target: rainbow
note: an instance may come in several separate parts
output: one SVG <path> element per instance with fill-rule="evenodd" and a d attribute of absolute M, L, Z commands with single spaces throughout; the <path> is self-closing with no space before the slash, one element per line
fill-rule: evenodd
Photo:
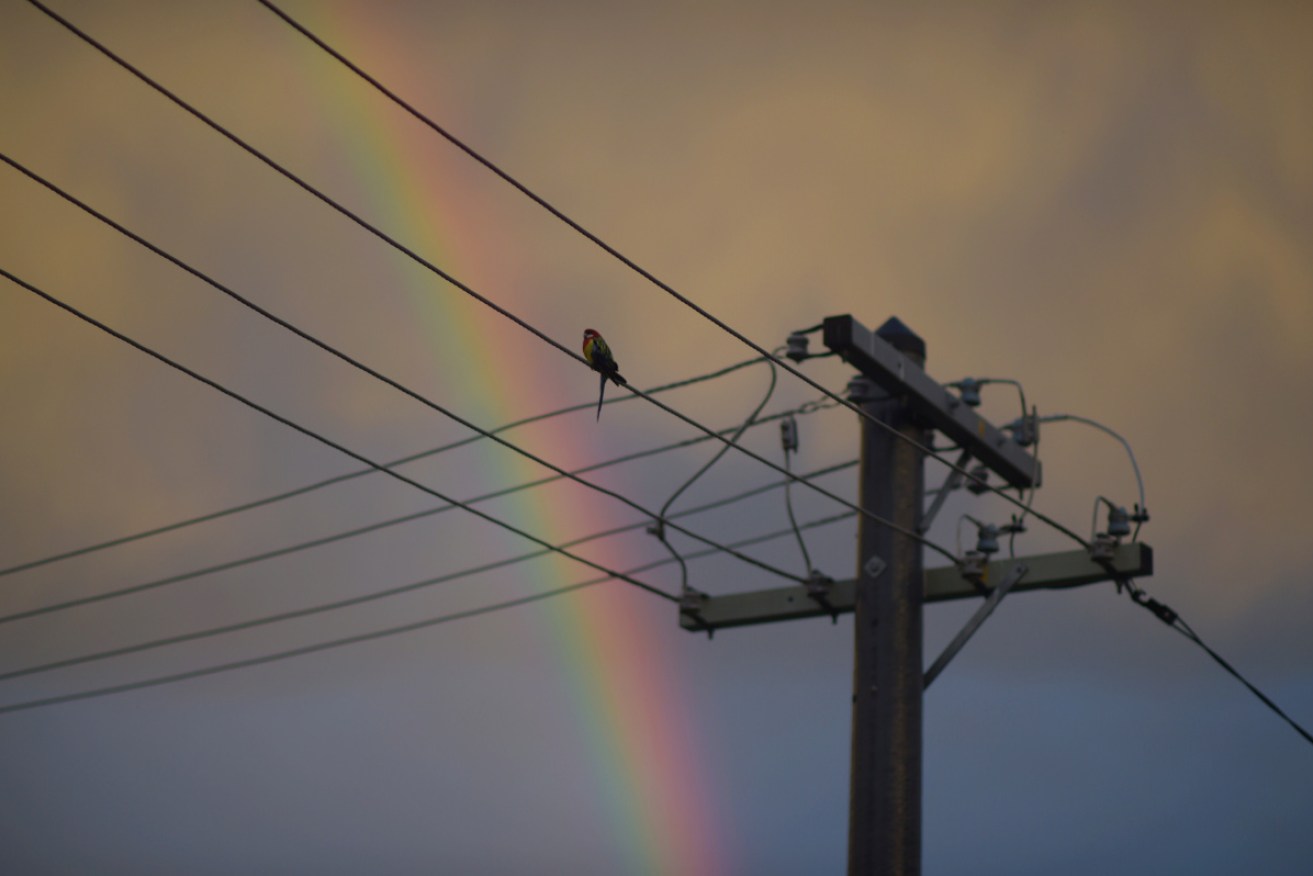
<path fill-rule="evenodd" d="M 559 663 L 562 684 L 590 756 L 598 813 L 610 822 L 595 825 L 598 832 L 609 831 L 617 857 L 611 872 L 692 875 L 729 872 L 722 823 L 715 816 L 703 753 L 671 669 L 650 627 L 652 606 L 617 587 L 602 586 L 581 597 L 564 597 L 531 609 Z M 336 88 L 346 71 L 324 53 L 323 62 L 303 69 L 333 70 L 332 76 L 306 73 L 306 88 L 319 102 L 317 118 L 351 155 L 350 178 L 374 222 L 415 245 L 420 252 L 462 278 L 461 264 L 487 249 L 443 215 L 453 215 L 453 204 L 474 206 L 456 181 L 438 177 L 431 155 L 444 148 L 437 135 L 415 138 L 412 122 L 382 96 L 370 90 Z M 511 420 L 537 409 L 557 392 L 533 384 L 536 369 L 489 355 L 470 325 L 463 294 L 438 280 L 399 270 L 393 282 L 411 285 L 407 294 L 430 336 L 425 339 L 439 360 L 436 373 L 483 375 L 483 379 L 454 381 L 441 399 L 475 422 L 492 424 Z M 345 4 L 338 15 L 303 22 L 348 57 L 361 59 L 371 74 L 403 93 L 407 71 L 400 69 L 373 6 Z M 614 521 L 604 516 L 606 502 L 548 507 L 539 490 L 520 493 L 517 519 L 538 536 L 557 542 L 569 536 L 556 521 L 567 518 L 578 531 L 607 528 Z M 569 469 L 587 463 L 567 429 L 576 424 L 560 418 L 544 432 L 547 457 Z M 536 586 L 546 589 L 589 577 L 589 570 L 554 562 L 542 565 Z M 605 544 L 591 556 L 615 569 L 635 565 L 639 560 Z M 480 290 L 514 310 L 516 301 L 498 299 L 503 290 L 523 288 L 510 277 Z M 485 443 L 486 459 L 506 472 L 507 451 Z M 484 279 L 514 266 L 479 265 Z M 521 473 L 536 476 L 535 466 Z"/>

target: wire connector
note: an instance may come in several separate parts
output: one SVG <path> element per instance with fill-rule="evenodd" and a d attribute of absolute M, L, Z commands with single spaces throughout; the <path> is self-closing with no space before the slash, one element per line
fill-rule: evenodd
<path fill-rule="evenodd" d="M 987 554 L 977 551 L 969 551 L 959 561 L 959 569 L 962 576 L 972 582 L 981 593 L 987 592 L 988 570 L 989 559 Z"/>
<path fill-rule="evenodd" d="M 795 418 L 791 415 L 780 421 L 780 429 L 782 446 L 786 454 L 790 452 L 796 452 L 799 447 L 799 436 L 797 423 Z"/>
<path fill-rule="evenodd" d="M 1119 543 L 1118 539 L 1105 533 L 1098 533 L 1091 541 L 1089 551 L 1091 560 L 1101 563 L 1113 561 L 1115 550 Z"/>
<path fill-rule="evenodd" d="M 1146 608 L 1167 625 L 1171 626 L 1175 624 L 1178 618 L 1178 614 L 1168 606 L 1150 597 L 1142 590 L 1135 588 L 1130 593 L 1132 600 Z"/>
<path fill-rule="evenodd" d="M 699 628 L 706 631 L 709 639 L 714 637 L 714 628 L 709 625 L 701 613 L 703 606 L 709 597 L 705 594 L 690 587 L 685 587 L 679 598 L 679 610 L 680 614 L 690 618 Z"/>
<path fill-rule="evenodd" d="M 833 583 L 833 579 L 817 570 L 811 569 L 804 584 L 808 596 L 820 605 L 832 617 L 832 622 L 837 623 L 838 617 L 838 612 L 829 601 L 829 597 Z"/>

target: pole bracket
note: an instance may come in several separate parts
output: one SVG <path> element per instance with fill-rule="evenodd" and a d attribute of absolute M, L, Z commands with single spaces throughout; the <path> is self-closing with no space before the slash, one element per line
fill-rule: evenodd
<path fill-rule="evenodd" d="M 877 554 L 872 554 L 863 565 L 862 569 L 866 576 L 872 580 L 878 579 L 879 577 L 887 567 L 887 562 Z"/>
<path fill-rule="evenodd" d="M 922 688 L 928 687 L 985 621 L 1012 587 L 1022 579 L 1029 571 L 1029 567 L 1024 563 L 1016 563 L 992 591 L 983 603 L 925 673 Z"/>
<path fill-rule="evenodd" d="M 833 623 L 837 623 L 840 611 L 831 602 L 829 597 L 834 583 L 833 579 L 816 570 L 811 570 L 804 584 L 808 597 L 817 603 L 826 613 L 830 615 Z"/>
<path fill-rule="evenodd" d="M 709 598 L 708 594 L 703 593 L 692 588 L 685 588 L 679 597 L 679 613 L 690 620 L 695 630 L 706 632 L 709 639 L 714 637 L 715 627 L 708 623 L 702 614 L 702 610 Z"/>

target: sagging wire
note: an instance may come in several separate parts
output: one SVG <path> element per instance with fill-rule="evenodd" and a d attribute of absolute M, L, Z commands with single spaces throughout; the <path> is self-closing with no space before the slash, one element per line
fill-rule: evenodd
<path fill-rule="evenodd" d="M 1010 385 L 1017 389 L 1022 417 L 1002 428 L 1012 432 L 1014 439 L 1020 447 L 1034 446 L 1033 456 L 1038 465 L 1039 437 L 1037 407 L 1028 407 L 1022 382 L 1011 378 L 980 378 L 966 377 L 945 385 L 958 390 L 962 402 L 973 409 L 982 403 L 980 391 L 982 387 L 993 384 Z M 1015 536 L 1025 532 L 1025 518 L 1031 514 L 1035 497 L 1039 484 L 1033 483 L 1020 515 L 1013 514 L 1009 523 L 999 527 L 999 531 L 1009 533 L 1009 556 L 1015 560 Z M 970 472 L 972 480 L 967 487 L 978 496 L 993 489 L 987 484 L 988 470 L 982 466 L 978 466 Z M 1025 498 L 1024 490 L 1019 494 Z"/>
<path fill-rule="evenodd" d="M 1141 525 L 1150 519 L 1147 508 L 1143 478 L 1132 448 L 1128 440 L 1111 428 L 1095 420 L 1081 416 L 1068 414 L 1046 415 L 1041 422 L 1056 422 L 1069 421 L 1083 424 L 1103 432 L 1120 442 L 1127 453 L 1136 479 L 1139 501 L 1134 510 L 1128 515 L 1127 519 L 1136 523 L 1131 535 L 1131 542 L 1137 541 Z"/>
<path fill-rule="evenodd" d="M 520 317 L 482 295 L 444 270 L 340 204 L 191 106 L 36 0 L 29 1 L 154 89 L 287 179 L 406 256 L 564 354 L 583 364 L 584 358 Z M 153 244 L 4 155 L 0 154 L 0 159 L 96 218 L 215 289 L 327 352 L 412 398 L 516 452 L 560 473 L 559 468 L 465 420 L 447 409 L 293 325 Z M 760 455 L 733 442 L 634 385 L 628 384 L 624 388 L 660 409 L 728 446 L 734 446 L 745 455 L 782 474 L 785 469 Z M 806 483 L 809 488 L 857 512 L 866 518 L 910 537 L 927 547 L 951 558 L 946 550 L 926 539 L 811 483 Z M 650 517 L 657 516 L 619 494 L 594 484 L 578 482 L 630 505 Z M 809 379 L 810 383 L 843 406 L 853 406 Z M 788 367 L 768 351 L 759 350 L 763 357 L 782 367 Z M 758 562 L 747 560 L 775 574 L 779 572 Z M 1079 541 L 1080 537 L 1053 523 Z"/>
<path fill-rule="evenodd" d="M 0 577 L 134 542 L 280 502 L 350 480 L 377 473 L 374 468 L 361 468 L 283 492 L 145 530 L 0 569 Z M 652 387 L 644 391 L 650 394 L 662 393 L 721 377 L 759 361 L 755 358 L 741 361 L 711 372 Z M 497 434 L 529 424 L 583 410 L 593 410 L 593 402 L 589 401 L 518 419 L 488 430 L 490 434 Z M 385 462 L 387 468 L 394 468 L 437 455 L 482 440 L 485 435 L 475 434 L 449 443 Z M 627 402 L 639 398 L 633 394 L 606 398 L 605 405 Z M 691 440 L 697 442 L 710 440 L 710 436 L 703 435 Z M 0 162 L 8 159 L 0 154 Z"/>
<path fill-rule="evenodd" d="M 95 593 L 0 616 L 0 625 L 158 589 L 221 572 L 229 571 L 382 530 L 400 524 L 412 522 L 454 510 L 456 506 L 442 505 L 331 534 L 141 583 Z M 707 441 L 707 436 L 698 435 L 676 443 L 633 452 L 577 469 L 574 473 L 582 473 L 653 456 Z M 559 481 L 562 476 L 552 475 L 465 499 L 468 504 L 476 504 Z M 746 498 L 791 481 L 784 480 L 725 499 L 675 512 L 671 517 L 682 517 L 719 507 L 728 501 Z M 642 521 L 606 531 L 595 537 L 603 537 L 642 528 L 647 524 Z M 792 411 L 773 413 L 757 419 L 756 425 L 807 411 L 796 409 Z M 592 540 L 592 536 L 560 543 L 562 548 Z M 811 477 L 830 472 L 832 466 L 805 475 Z M 736 427 L 720 430 L 727 433 Z M 591 410 L 591 402 L 584 407 Z"/>
<path fill-rule="evenodd" d="M 799 364 L 810 359 L 823 359 L 836 353 L 812 353 L 809 348 L 812 339 L 806 337 L 825 328 L 825 323 L 818 323 L 813 326 L 790 332 L 784 346 L 771 352 L 771 356 L 779 356 L 781 352 Z M 786 484 L 784 490 L 784 510 L 789 514 L 789 523 L 798 539 L 798 549 L 802 554 L 802 560 L 810 587 L 822 577 L 811 563 L 811 554 L 807 553 L 807 545 L 798 526 L 798 519 L 793 513 L 793 490 Z M 791 417 L 780 421 L 780 443 L 784 449 L 784 470 L 793 473 L 792 454 L 798 452 L 798 422 Z M 829 397 L 821 397 L 816 401 L 807 403 L 813 411 L 823 407 L 834 407 L 839 402 L 829 402 Z"/>
<path fill-rule="evenodd" d="M 1158 600 L 1152 598 L 1129 577 L 1119 575 L 1116 579 L 1118 592 L 1124 587 L 1134 603 L 1143 607 L 1172 629 L 1201 648 L 1222 668 L 1240 682 L 1266 706 L 1289 725 L 1306 741 L 1313 745 L 1313 735 L 1284 711 L 1269 697 L 1236 670 L 1232 665 L 1206 644 L 1196 632 L 1181 618 L 1177 612 Z"/>
<path fill-rule="evenodd" d="M 128 336 L 62 300 L 0 267 L 0 275 L 62 310 L 165 365 L 188 376 L 227 397 L 297 432 L 437 499 L 460 508 L 468 513 L 524 538 L 567 558 L 630 584 L 660 598 L 678 603 L 678 597 L 624 573 L 618 573 L 599 563 L 561 548 L 543 538 L 472 506 L 466 502 L 449 497 L 440 491 L 388 468 L 383 464 L 345 446 L 308 427 L 290 419 Z"/>
<path fill-rule="evenodd" d="M 980 387 L 992 384 L 1002 384 L 1014 386 L 1018 390 L 1023 421 L 1030 409 L 1027 405 L 1023 386 L 1019 381 L 1009 378 L 979 378 L 967 377 L 960 380 L 944 384 L 948 387 L 958 389 L 960 397 L 963 403 L 972 408 L 978 407 L 981 403 Z M 1028 442 L 1023 442 L 1019 437 L 1017 442 L 1023 446 L 1028 446 Z"/>
<path fill-rule="evenodd" d="M 701 467 L 670 495 L 659 511 L 654 522 L 648 526 L 647 531 L 661 542 L 679 565 L 681 580 L 680 595 L 681 611 L 697 619 L 696 609 L 704 595 L 691 589 L 688 582 L 688 570 L 685 560 L 669 540 L 666 532 L 668 513 L 676 499 L 723 457 L 756 420 L 772 397 L 778 382 L 778 370 L 771 358 L 763 358 L 759 360 L 769 365 L 770 379 L 768 387 L 762 399 L 724 445 Z M 778 348 L 773 355 L 778 355 L 783 348 Z"/>
<path fill-rule="evenodd" d="M 796 418 L 790 417 L 780 421 L 781 440 L 786 471 L 792 472 L 791 465 L 791 456 L 799 450 L 799 437 Z M 803 560 L 805 574 L 809 577 L 815 573 L 804 539 L 798 526 L 792 502 L 790 485 L 786 483 L 784 494 L 787 515 L 796 537 Z"/>
<path fill-rule="evenodd" d="M 480 616 L 573 592 L 612 580 L 612 576 L 601 576 L 564 586 L 464 611 L 446 614 L 387 628 L 202 668 L 120 684 L 4 705 L 0 707 L 0 715 L 163 685 L 270 663 L 415 631 L 447 623 Z M 167 640 L 160 640 L 72 659 L 61 665 L 73 665 L 207 637 L 343 607 L 346 602 L 311 607 L 302 611 L 256 619 L 227 627 L 204 630 Z M 405 589 L 413 589 L 489 571 L 550 553 L 544 550 L 505 559 L 409 585 Z M 803 524 L 804 529 L 823 526 L 856 516 L 855 512 L 846 511 Z M 784 530 L 736 541 L 733 547 L 743 547 L 782 537 L 789 532 Z M 631 575 L 670 563 L 670 559 L 660 559 L 629 569 L 625 574 Z M 688 559 L 696 559 L 718 553 L 714 548 L 689 553 Z M 37 667 L 22 674 L 28 674 L 54 667 Z"/>
<path fill-rule="evenodd" d="M 375 237 L 460 291 L 579 363 L 587 364 L 581 354 L 568 347 L 505 307 L 485 296 L 447 271 L 309 183 L 193 106 L 39 0 L 27 0 L 31 4 L 143 83 L 278 174 Z M 634 263 L 517 183 L 521 190 L 650 281 L 756 352 L 879 428 L 890 429 L 850 401 L 841 398 L 820 383 L 775 357 L 771 353 Z M 915 533 L 816 486 L 809 484 L 811 489 L 848 507 L 867 519 L 907 536 L 928 548 L 951 558 L 947 550 Z M 625 385 L 629 392 L 642 397 L 661 410 L 702 431 L 710 431 L 695 420 L 632 385 Z M 1087 546 L 1080 536 L 1057 521 L 1037 512 L 1036 516 L 1082 545 Z M 739 446 L 740 452 L 783 474 L 783 469 L 750 450 Z M 900 434 L 896 437 L 944 461 L 909 436 Z M 1020 506 L 1019 501 L 999 490 L 988 487 L 1006 500 Z"/>
<path fill-rule="evenodd" d="M 171 254 L 41 177 L 7 156 L 0 154 L 0 159 L 35 181 L 217 291 L 284 329 L 365 374 L 505 448 L 581 485 L 618 501 L 651 518 L 657 517 L 651 511 L 624 495 L 570 473 L 563 468 L 476 424 L 431 398 L 420 393 L 270 311 L 256 302 Z M 793 577 L 768 565 L 732 551 L 739 559 L 786 578 Z M 649 399 L 652 404 L 667 410 L 673 409 L 632 386 L 627 386 L 631 392 Z M 708 427 L 691 420 L 688 421 L 713 439 L 726 440 Z M 701 536 L 675 526 L 680 531 L 696 540 L 713 545 Z M 370 465 L 400 479 L 395 471 L 380 463 Z M 540 331 L 524 323 L 529 330 L 545 338 Z M 508 316 L 519 323 L 524 322 L 507 311 Z M 580 357 L 562 347 L 569 356 Z M 557 342 L 546 339 L 558 347 Z"/>
<path fill-rule="evenodd" d="M 814 567 L 801 530 L 798 525 L 791 498 L 791 481 L 786 481 L 784 495 L 786 512 L 801 553 L 805 570 L 805 587 L 809 597 L 830 614 L 832 621 L 837 624 L 839 614 L 830 601 L 830 590 L 834 582 L 832 578 L 824 574 Z M 799 451 L 799 436 L 796 419 L 790 417 L 781 421 L 780 426 L 784 465 L 787 472 L 791 473 L 791 456 Z M 813 404 L 824 404 L 825 398 Z"/>

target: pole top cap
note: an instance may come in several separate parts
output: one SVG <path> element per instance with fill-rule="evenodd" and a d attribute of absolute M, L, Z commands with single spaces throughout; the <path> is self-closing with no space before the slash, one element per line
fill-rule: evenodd
<path fill-rule="evenodd" d="M 926 355 L 926 344 L 924 340 L 896 317 L 891 317 L 876 331 L 876 335 L 904 354 L 919 356 L 924 359 Z"/>

